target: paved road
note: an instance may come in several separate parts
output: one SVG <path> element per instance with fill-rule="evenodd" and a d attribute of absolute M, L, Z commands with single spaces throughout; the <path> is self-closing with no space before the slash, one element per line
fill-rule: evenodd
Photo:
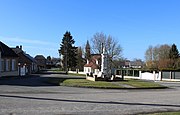
<path fill-rule="evenodd" d="M 180 111 L 180 83 L 162 82 L 160 83 L 172 87 L 169 89 L 143 90 L 118 90 L 102 89 L 80 88 L 69 87 L 59 86 L 53 86 L 44 82 L 47 78 L 52 77 L 61 77 L 65 75 L 57 74 L 45 74 L 47 75 L 34 76 L 30 77 L 18 78 L 0 78 L 0 115 L 61 115 L 75 115 L 73 114 L 82 115 L 111 115 L 109 114 L 116 115 L 124 115 L 146 113 L 161 111 Z"/>

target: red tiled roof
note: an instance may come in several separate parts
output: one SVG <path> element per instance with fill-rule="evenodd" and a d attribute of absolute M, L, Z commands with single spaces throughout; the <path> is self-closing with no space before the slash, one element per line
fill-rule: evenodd
<path fill-rule="evenodd" d="M 101 55 L 99 54 L 96 54 L 92 55 L 92 56 L 90 60 L 89 59 L 89 64 L 85 64 L 84 67 L 91 67 L 93 69 L 99 69 L 100 67 L 100 65 L 96 64 L 96 60 L 100 60 L 101 59 Z"/>

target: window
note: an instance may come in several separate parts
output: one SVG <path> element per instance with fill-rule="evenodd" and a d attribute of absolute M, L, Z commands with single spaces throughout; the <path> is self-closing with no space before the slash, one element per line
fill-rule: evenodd
<path fill-rule="evenodd" d="M 10 60 L 8 58 L 6 61 L 6 71 L 10 71 Z"/>
<path fill-rule="evenodd" d="M 16 70 L 16 60 L 14 59 L 12 59 L 12 69 L 11 67 L 12 71 L 14 71 Z"/>
<path fill-rule="evenodd" d="M 1 70 L 3 73 L 4 69 L 4 59 L 1 59 Z"/>

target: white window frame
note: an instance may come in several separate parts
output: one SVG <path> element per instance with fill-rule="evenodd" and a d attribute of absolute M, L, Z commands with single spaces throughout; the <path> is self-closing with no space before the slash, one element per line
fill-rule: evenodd
<path fill-rule="evenodd" d="M 1 71 L 4 71 L 4 59 L 1 59 Z"/>
<path fill-rule="evenodd" d="M 16 59 L 12 59 L 12 60 L 11 64 L 12 62 L 11 70 L 14 71 L 16 70 Z"/>
<path fill-rule="evenodd" d="M 6 71 L 10 71 L 10 59 L 6 59 L 6 64 L 5 69 Z"/>

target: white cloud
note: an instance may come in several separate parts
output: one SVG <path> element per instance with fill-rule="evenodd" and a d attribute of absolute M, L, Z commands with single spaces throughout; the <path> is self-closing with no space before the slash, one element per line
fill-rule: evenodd
<path fill-rule="evenodd" d="M 0 41 L 4 42 L 7 45 L 11 47 L 14 47 L 18 45 L 22 45 L 23 46 L 23 50 L 27 53 L 34 56 L 38 54 L 42 54 L 46 56 L 49 55 L 56 57 L 58 56 L 58 50 L 60 46 L 59 45 L 59 44 L 47 41 L 37 40 L 33 40 L 21 38 L 15 37 L 9 38 L 11 37 L 4 37 L 0 36 Z"/>
<path fill-rule="evenodd" d="M 19 43 L 17 44 L 21 43 L 22 44 L 35 44 L 38 45 L 36 44 L 41 45 L 55 45 L 55 43 L 52 43 L 48 41 L 37 40 L 33 40 L 21 38 L 15 37 L 4 37 L 0 36 L 0 40 L 7 42 Z"/>
<path fill-rule="evenodd" d="M 58 51 L 58 48 L 56 47 L 51 47 L 47 48 L 49 47 L 45 47 L 33 46 L 25 46 L 26 49 L 41 50 L 50 51 Z"/>

